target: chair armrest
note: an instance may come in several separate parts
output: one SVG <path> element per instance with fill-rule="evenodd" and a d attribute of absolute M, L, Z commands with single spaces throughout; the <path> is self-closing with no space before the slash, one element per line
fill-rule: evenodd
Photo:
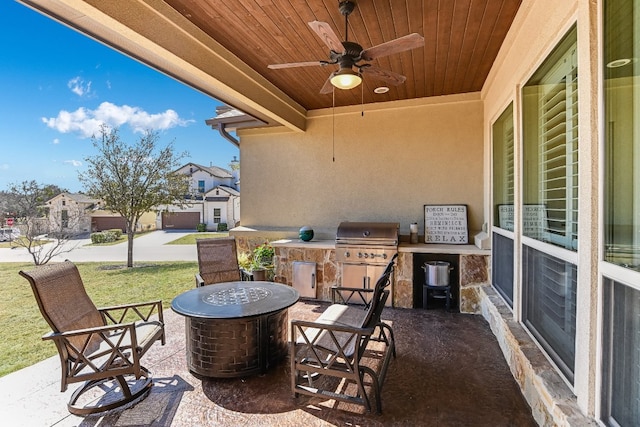
<path fill-rule="evenodd" d="M 160 323 L 164 323 L 163 314 L 162 301 L 160 300 L 146 302 L 126 304 L 99 308 L 99 310 L 106 324 L 121 324 L 125 323 L 126 317 L 133 314 L 134 317 L 138 320 L 148 321 L 153 314 L 157 312 L 158 320 Z"/>
<path fill-rule="evenodd" d="M 373 334 L 375 328 L 367 328 L 355 326 L 335 321 L 325 322 L 298 320 L 292 320 L 290 324 L 298 329 L 303 328 L 312 328 L 314 329 L 350 333 L 362 335 L 369 335 Z"/>
<path fill-rule="evenodd" d="M 293 340 L 294 346 L 303 348 L 317 355 L 318 351 L 323 352 L 327 352 L 338 357 L 344 357 L 348 358 L 359 353 L 360 345 L 361 341 L 367 337 L 371 337 L 375 328 L 363 328 L 335 322 L 329 323 L 314 322 L 310 321 L 293 320 L 291 323 L 291 335 Z"/>
<path fill-rule="evenodd" d="M 50 332 L 42 337 L 43 340 L 53 340 L 64 359 L 71 357 L 74 359 L 85 360 L 85 364 L 86 362 L 100 358 L 106 354 L 115 354 L 122 348 L 138 348 L 136 329 L 134 323 L 126 323 L 101 326 L 61 332 Z M 119 343 L 116 346 L 108 337 L 118 333 L 128 339 L 118 339 Z M 134 359 L 138 359 L 137 350 L 133 354 Z"/>
<path fill-rule="evenodd" d="M 67 339 L 72 337 L 95 334 L 106 333 L 111 333 L 128 329 L 132 331 L 135 330 L 135 323 L 125 323 L 123 324 L 114 324 L 81 329 L 62 332 L 50 332 L 42 336 L 42 340 L 46 340 Z"/>

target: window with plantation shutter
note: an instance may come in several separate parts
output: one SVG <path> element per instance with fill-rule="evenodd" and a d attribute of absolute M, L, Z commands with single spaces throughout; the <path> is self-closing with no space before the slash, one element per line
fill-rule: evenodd
<path fill-rule="evenodd" d="M 524 104 L 523 108 L 524 122 L 524 193 L 523 232 L 526 236 L 574 251 L 577 249 L 578 193 L 578 75 L 575 30 L 558 47 L 524 87 Z"/>
<path fill-rule="evenodd" d="M 577 64 L 575 43 L 552 72 L 543 79 L 540 85 L 539 127 L 540 189 L 539 202 L 546 207 L 546 223 L 541 231 L 542 240 L 570 249 L 577 249 L 577 230 L 578 208 L 577 202 L 578 186 L 578 139 Z"/>
<path fill-rule="evenodd" d="M 514 264 L 514 246 L 512 234 L 514 227 L 514 134 L 513 103 L 509 105 L 492 126 L 493 162 L 493 186 L 494 226 L 492 240 L 492 285 L 503 297 L 509 306 L 513 308 Z"/>
<path fill-rule="evenodd" d="M 567 379 L 573 383 L 575 357 L 577 270 L 573 252 L 577 251 L 578 205 L 578 98 L 577 37 L 575 26 L 560 42 L 523 88 L 523 174 L 522 235 L 536 240 L 532 241 L 523 240 L 522 253 L 523 319 L 526 326 Z M 558 246 L 567 250 L 557 250 Z"/>

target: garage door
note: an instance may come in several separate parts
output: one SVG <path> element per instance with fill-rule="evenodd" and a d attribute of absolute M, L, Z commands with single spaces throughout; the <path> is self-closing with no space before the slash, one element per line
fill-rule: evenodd
<path fill-rule="evenodd" d="M 126 230 L 126 225 L 124 217 L 104 216 L 106 217 L 92 217 L 92 231 L 96 232 L 101 231 L 113 229 L 119 229 L 125 232 Z"/>
<path fill-rule="evenodd" d="M 200 214 L 197 212 L 162 212 L 162 229 L 196 229 L 197 225 L 200 221 Z"/>

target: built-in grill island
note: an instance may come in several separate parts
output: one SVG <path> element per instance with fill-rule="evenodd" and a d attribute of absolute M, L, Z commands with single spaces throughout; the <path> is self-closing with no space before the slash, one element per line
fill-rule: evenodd
<path fill-rule="evenodd" d="M 377 280 L 382 274 L 387 264 L 398 251 L 399 231 L 399 223 L 389 222 L 341 222 L 337 229 L 335 246 L 337 262 L 341 272 L 342 287 L 373 289 Z M 393 280 L 391 280 L 390 297 L 385 305 L 393 306 Z"/>

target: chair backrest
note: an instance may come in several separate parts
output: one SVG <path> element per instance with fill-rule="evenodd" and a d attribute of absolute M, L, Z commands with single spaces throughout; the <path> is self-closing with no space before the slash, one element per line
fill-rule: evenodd
<path fill-rule="evenodd" d="M 398 253 L 396 252 L 393 256 L 392 258 L 387 265 L 383 273 L 384 274 L 388 272 L 392 272 L 393 268 L 394 268 L 396 259 L 398 258 Z"/>
<path fill-rule="evenodd" d="M 71 261 L 40 266 L 30 271 L 20 271 L 19 274 L 27 279 L 30 283 L 42 315 L 54 332 L 63 332 L 105 325 L 104 319 L 86 292 L 85 288 L 77 268 Z M 80 342 L 74 344 L 81 345 Z"/>
<path fill-rule="evenodd" d="M 397 253 L 388 264 L 383 273 L 377 281 L 374 290 L 373 295 L 368 308 L 367 314 L 363 321 L 363 327 L 373 327 L 378 323 L 384 306 L 389 295 L 389 291 L 385 289 L 389 286 L 394 268 L 394 264 L 397 257 Z"/>
<path fill-rule="evenodd" d="M 196 239 L 199 269 L 199 272 L 206 285 L 211 284 L 229 281 L 238 281 L 241 277 L 237 256 L 236 242 L 234 237 L 227 238 L 216 238 Z"/>

